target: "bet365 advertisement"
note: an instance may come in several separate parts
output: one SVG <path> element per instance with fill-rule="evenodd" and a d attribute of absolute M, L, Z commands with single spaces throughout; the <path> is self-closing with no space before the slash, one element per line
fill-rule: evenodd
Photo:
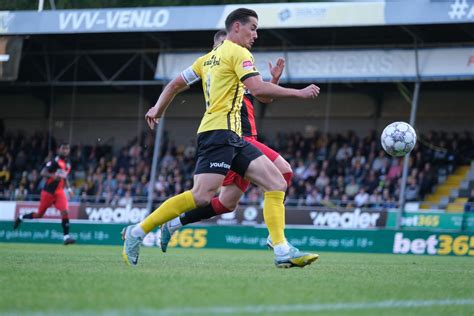
<path fill-rule="evenodd" d="M 427 231 L 366 230 L 301 229 L 286 229 L 286 236 L 293 245 L 304 250 L 350 252 L 407 254 L 419 255 L 460 256 L 474 257 L 474 232 L 446 233 Z M 262 227 L 240 226 L 217 226 L 193 226 L 185 227 L 173 235 L 168 247 L 193 248 L 257 249 L 265 249 L 268 231 Z M 12 221 L 0 221 L 0 242 L 57 243 L 62 244 L 62 233 L 60 224 L 51 222 L 24 222 L 17 231 L 12 231 Z M 124 225 L 117 224 L 81 223 L 71 224 L 71 235 L 77 240 L 77 244 L 116 245 L 122 245 L 120 232 Z M 160 240 L 159 230 L 149 234 L 143 242 L 145 246 L 154 247 L 159 246 Z"/>

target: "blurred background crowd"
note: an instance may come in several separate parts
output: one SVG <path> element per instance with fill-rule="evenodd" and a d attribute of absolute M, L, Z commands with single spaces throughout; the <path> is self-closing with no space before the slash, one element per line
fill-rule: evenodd
<path fill-rule="evenodd" d="M 286 199 L 287 205 L 304 206 L 324 205 L 378 207 L 397 207 L 403 163 L 401 158 L 390 157 L 381 149 L 378 134 L 375 130 L 363 138 L 350 130 L 343 134 L 333 134 L 323 135 L 317 132 L 309 134 L 295 133 L 279 133 L 274 139 L 262 140 L 279 152 L 292 166 L 294 174 Z M 69 178 L 75 194 L 72 200 L 121 205 L 146 202 L 153 151 L 153 134 L 145 133 L 138 139 L 132 140 L 120 149 L 107 144 L 71 144 L 70 161 L 73 168 Z M 39 175 L 46 162 L 54 158 L 58 141 L 41 132 L 28 135 L 22 132 L 7 132 L 0 137 L 0 200 L 37 200 L 45 180 Z M 405 197 L 407 201 L 419 201 L 460 164 L 468 163 L 474 149 L 472 136 L 469 132 L 455 133 L 433 131 L 426 134 L 418 135 L 419 141 L 409 158 L 409 174 Z M 165 133 L 154 191 L 154 201 L 160 201 L 191 188 L 196 149 L 194 139 L 187 144 L 177 144 Z M 244 195 L 242 203 L 259 203 L 262 199 L 262 192 L 253 185 Z"/>

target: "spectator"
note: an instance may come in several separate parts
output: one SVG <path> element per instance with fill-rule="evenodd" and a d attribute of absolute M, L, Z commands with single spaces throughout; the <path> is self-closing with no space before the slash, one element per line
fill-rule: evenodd
<path fill-rule="evenodd" d="M 368 204 L 369 200 L 369 194 L 367 193 L 365 188 L 361 188 L 358 193 L 358 194 L 355 195 L 354 200 L 356 207 L 362 207 Z"/>
<path fill-rule="evenodd" d="M 388 171 L 387 175 L 387 179 L 392 180 L 401 177 L 402 172 L 401 159 L 397 158 L 393 159 Z"/>
<path fill-rule="evenodd" d="M 126 207 L 127 208 L 131 208 L 133 203 L 132 195 L 130 190 L 127 190 L 125 193 L 125 195 L 119 199 L 118 204 L 120 206 Z"/>
<path fill-rule="evenodd" d="M 386 156 L 384 151 L 382 150 L 380 150 L 378 155 L 377 158 L 374 159 L 372 166 L 372 170 L 376 171 L 377 172 L 379 171 L 386 166 L 388 162 L 388 158 Z"/>
<path fill-rule="evenodd" d="M 295 206 L 299 205 L 299 200 L 298 195 L 296 191 L 295 187 L 291 186 L 290 188 L 289 186 L 288 192 L 286 196 L 285 204 L 288 206 Z"/>
<path fill-rule="evenodd" d="M 321 171 L 320 174 L 316 180 L 315 185 L 317 189 L 322 191 L 330 182 L 330 180 L 325 171 Z"/>
<path fill-rule="evenodd" d="M 405 200 L 408 201 L 418 201 L 419 199 L 419 186 L 418 186 L 415 178 L 410 177 L 408 180 L 408 186 L 406 187 L 405 194 Z"/>
<path fill-rule="evenodd" d="M 4 164 L 0 172 L 0 192 L 2 192 L 9 186 L 10 182 L 11 175 L 10 170 L 9 170 L 7 165 L 5 164 Z"/>
<path fill-rule="evenodd" d="M 295 177 L 299 178 L 303 178 L 303 175 L 306 169 L 305 164 L 304 166 L 304 162 L 301 158 L 300 160 L 298 160 L 296 168 L 294 168 L 294 173 Z"/>
<path fill-rule="evenodd" d="M 468 212 L 474 212 L 474 188 L 472 189 L 471 189 L 467 202 L 465 205 L 465 211 Z"/>
<path fill-rule="evenodd" d="M 311 189 L 309 194 L 306 196 L 305 205 L 309 206 L 313 206 L 318 205 L 321 203 L 322 197 L 321 195 L 316 188 L 312 188 L 314 189 Z"/>
<path fill-rule="evenodd" d="M 346 143 L 344 143 L 342 147 L 337 151 L 336 157 L 335 157 L 337 161 L 346 160 L 351 158 L 353 154 L 352 148 Z"/>
<path fill-rule="evenodd" d="M 362 151 L 361 149 L 357 149 L 356 154 L 352 159 L 351 162 L 352 167 L 353 167 L 357 164 L 361 164 L 359 165 L 364 166 L 366 162 L 366 158 L 362 155 Z"/>
<path fill-rule="evenodd" d="M 345 189 L 345 193 L 349 198 L 353 198 L 357 193 L 359 190 L 359 186 L 355 181 L 354 177 L 352 176 L 351 175 L 349 184 L 347 185 Z"/>
<path fill-rule="evenodd" d="M 19 184 L 21 185 L 16 189 L 15 188 L 14 195 L 14 199 L 18 201 L 21 201 L 26 200 L 28 193 L 28 191 L 23 184 Z"/>
<path fill-rule="evenodd" d="M 313 162 L 309 164 L 309 165 L 303 173 L 302 172 L 301 178 L 304 180 L 311 181 L 309 182 L 315 181 L 318 173 L 318 171 L 316 167 L 316 162 Z"/>

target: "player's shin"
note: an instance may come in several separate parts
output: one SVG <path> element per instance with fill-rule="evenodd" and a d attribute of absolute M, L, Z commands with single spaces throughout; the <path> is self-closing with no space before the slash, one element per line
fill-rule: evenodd
<path fill-rule="evenodd" d="M 182 226 L 201 221 L 201 220 L 210 218 L 216 215 L 216 214 L 212 206 L 212 204 L 208 204 L 208 205 L 201 207 L 196 208 L 188 212 L 181 214 L 181 215 L 178 219 Z M 176 223 L 178 222 L 174 223 L 172 224 L 178 224 Z"/>
<path fill-rule="evenodd" d="M 285 193 L 281 191 L 271 191 L 265 192 L 264 199 L 264 206 L 263 210 L 264 218 L 266 224 L 270 235 L 273 242 L 275 252 L 282 251 L 287 251 L 288 245 L 287 245 L 284 233 L 285 221 L 285 209 L 283 204 Z"/>
<path fill-rule="evenodd" d="M 69 218 L 67 217 L 63 218 L 62 219 L 62 223 L 61 223 L 63 230 L 64 236 L 68 236 L 69 234 L 69 229 L 70 227 Z"/>
<path fill-rule="evenodd" d="M 137 226 L 146 234 L 158 226 L 163 224 L 178 216 L 183 213 L 196 208 L 196 205 L 191 191 L 186 191 L 182 193 L 171 198 L 167 200 L 158 208 L 146 218 Z M 132 235 L 134 232 L 132 230 Z"/>
<path fill-rule="evenodd" d="M 205 206 L 196 208 L 190 211 L 184 213 L 161 226 L 161 239 L 160 243 L 162 251 L 166 252 L 170 241 L 173 234 L 183 226 L 189 224 L 213 217 L 217 215 L 225 212 L 229 212 L 230 210 L 226 208 L 219 202 L 218 198 L 211 199 L 211 203 Z"/>
<path fill-rule="evenodd" d="M 231 210 L 227 208 L 220 202 L 218 197 L 216 197 L 211 200 L 211 203 L 205 206 L 196 208 L 188 212 L 181 214 L 179 220 L 182 226 L 193 223 L 203 220 L 208 219 L 217 215 L 230 212 Z M 176 224 L 177 222 L 173 223 Z"/>
<path fill-rule="evenodd" d="M 70 223 L 67 211 L 62 211 L 64 212 L 61 212 L 62 221 L 61 223 L 63 230 L 64 235 L 63 237 L 64 241 L 64 245 L 74 244 L 75 242 L 75 240 L 69 235 Z"/>

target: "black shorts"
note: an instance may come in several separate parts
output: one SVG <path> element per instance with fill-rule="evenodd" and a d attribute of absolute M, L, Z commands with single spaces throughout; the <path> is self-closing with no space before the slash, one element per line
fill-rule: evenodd
<path fill-rule="evenodd" d="M 197 161 L 195 170 L 195 174 L 209 173 L 226 175 L 230 169 L 244 177 L 250 162 L 262 155 L 261 151 L 230 130 L 214 130 L 206 132 L 199 133 L 197 140 Z"/>

